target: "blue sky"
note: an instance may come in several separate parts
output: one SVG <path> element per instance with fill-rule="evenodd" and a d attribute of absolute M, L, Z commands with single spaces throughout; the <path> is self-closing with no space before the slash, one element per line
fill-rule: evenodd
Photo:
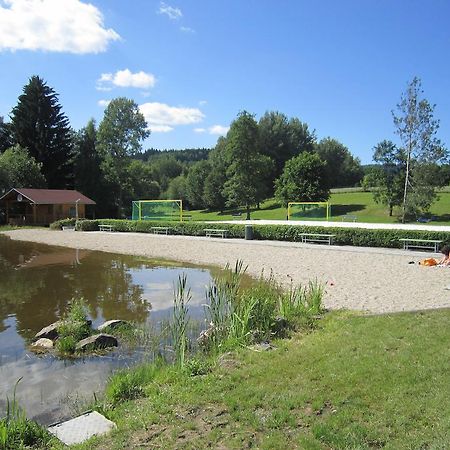
<path fill-rule="evenodd" d="M 255 114 L 257 119 L 268 110 L 277 110 L 306 122 L 319 138 L 330 136 L 340 140 L 364 163 L 371 163 L 373 145 L 383 139 L 395 139 L 391 113 L 407 84 L 415 76 L 421 77 L 426 98 L 436 105 L 435 116 L 441 120 L 440 138 L 450 146 L 450 26 L 450 3 L 446 0 L 309 0 L 169 0 L 165 2 L 149 0 L 0 0 L 0 115 L 7 117 L 31 74 L 40 75 L 57 92 L 64 111 L 75 129 L 83 127 L 91 117 L 101 121 L 105 103 L 114 97 L 125 96 L 138 102 L 153 131 L 145 146 L 159 148 L 212 147 L 241 109 Z"/>

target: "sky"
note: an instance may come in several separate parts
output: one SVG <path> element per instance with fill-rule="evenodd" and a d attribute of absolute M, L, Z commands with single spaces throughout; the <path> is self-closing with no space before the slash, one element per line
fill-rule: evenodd
<path fill-rule="evenodd" d="M 307 123 L 319 139 L 330 136 L 342 142 L 364 165 L 372 162 L 373 147 L 384 138 L 398 142 L 392 120 L 392 112 L 410 81 L 416 76 L 421 79 L 425 97 L 435 106 L 435 116 L 442 123 L 437 137 L 450 147 L 450 2 L 446 0 L 179 0 L 0 0 L 0 115 L 7 119 L 30 76 L 39 75 L 58 95 L 59 101 L 73 128 L 79 130 L 92 118 L 100 122 L 107 104 L 111 99 L 124 96 L 135 100 L 147 120 L 151 134 L 144 144 L 144 149 L 213 147 L 220 135 L 224 135 L 239 112 L 245 110 L 255 115 L 257 120 L 267 111 L 278 111 Z"/>

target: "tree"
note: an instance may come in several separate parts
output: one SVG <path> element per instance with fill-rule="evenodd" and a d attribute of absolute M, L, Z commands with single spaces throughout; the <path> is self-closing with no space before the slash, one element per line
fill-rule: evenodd
<path fill-rule="evenodd" d="M 439 121 L 433 118 L 435 105 L 431 105 L 426 99 L 422 97 L 423 92 L 420 79 L 415 77 L 408 85 L 406 92 L 402 94 L 400 102 L 397 106 L 397 112 L 392 111 L 394 124 L 402 145 L 406 161 L 402 210 L 402 222 L 404 223 L 407 214 L 415 214 L 418 209 L 427 210 L 435 197 L 434 184 L 426 174 L 430 172 L 427 167 L 430 164 L 437 164 L 445 160 L 447 153 L 436 135 L 439 128 Z"/>
<path fill-rule="evenodd" d="M 268 185 L 273 189 L 273 180 L 281 175 L 286 161 L 303 152 L 312 152 L 314 148 L 315 137 L 314 132 L 310 132 L 307 124 L 302 122 L 297 118 L 288 119 L 286 115 L 279 112 L 266 112 L 260 119 L 258 124 L 260 140 L 260 153 L 268 156 L 275 162 L 274 171 L 269 181 Z"/>
<path fill-rule="evenodd" d="M 292 201 L 303 202 L 316 202 L 325 201 L 329 198 L 330 194 L 326 178 L 326 164 L 317 154 L 303 153 L 298 156 L 293 158 L 287 162 L 280 178 L 275 181 L 276 187 L 275 196 L 285 204 Z"/>
<path fill-rule="evenodd" d="M 50 87 L 38 76 L 32 76 L 27 84 L 23 89 L 23 94 L 19 96 L 18 103 L 13 109 L 11 115 L 11 130 L 14 142 L 27 149 L 30 155 L 38 162 L 42 164 L 42 171 L 46 179 L 49 188 L 64 188 L 73 186 L 71 161 L 72 151 L 72 136 L 68 119 L 62 111 L 62 107 L 58 102 L 58 97 L 54 90 Z"/>
<path fill-rule="evenodd" d="M 99 192 L 103 177 L 101 166 L 103 159 L 97 148 L 97 133 L 95 120 L 91 119 L 84 128 L 79 131 L 75 137 L 74 152 L 74 182 L 75 188 L 87 196 L 95 200 L 99 200 Z"/>
<path fill-rule="evenodd" d="M 347 187 L 354 186 L 360 182 L 363 177 L 363 171 L 359 159 L 354 157 L 350 152 L 347 147 L 338 141 L 329 137 L 324 139 L 322 139 L 314 148 L 319 155 L 327 164 L 325 170 L 329 188 L 340 187 Z"/>
<path fill-rule="evenodd" d="M 0 116 L 0 154 L 4 152 L 5 150 L 13 145 L 13 141 L 11 133 L 11 127 L 9 123 L 4 123 L 4 118 Z"/>
<path fill-rule="evenodd" d="M 41 172 L 42 164 L 38 163 L 35 159 L 28 154 L 27 150 L 17 145 L 10 148 L 0 155 L 0 193 L 14 187 L 21 188 L 42 188 L 46 186 L 46 182 L 45 178 Z"/>
<path fill-rule="evenodd" d="M 393 142 L 385 140 L 374 146 L 373 160 L 377 163 L 366 175 L 363 182 L 364 186 L 372 188 L 375 202 L 388 206 L 389 211 L 389 216 L 392 216 L 394 206 L 402 206 L 404 180 L 405 160 L 404 152 L 397 148 Z"/>
<path fill-rule="evenodd" d="M 138 160 L 134 160 L 129 164 L 128 171 L 128 189 L 130 194 L 131 200 L 141 199 L 150 200 L 158 199 L 161 193 L 159 183 L 154 180 L 152 167 L 147 163 Z"/>
<path fill-rule="evenodd" d="M 162 195 L 166 199 L 180 199 L 186 202 L 186 178 L 182 175 L 172 179 L 169 184 L 167 191 Z"/>
<path fill-rule="evenodd" d="M 189 203 L 192 208 L 197 209 L 204 208 L 204 194 L 205 182 L 207 178 L 211 171 L 211 164 L 207 161 L 200 161 L 193 165 L 190 169 L 188 174 L 186 178 L 186 196 Z"/>
<path fill-rule="evenodd" d="M 250 206 L 258 203 L 261 199 L 259 194 L 263 188 L 265 181 L 262 175 L 266 172 L 266 167 L 271 162 L 269 158 L 259 153 L 259 137 L 258 126 L 253 116 L 244 110 L 239 114 L 237 119 L 232 123 L 226 138 L 225 155 L 225 160 L 228 165 L 227 172 L 227 180 L 224 186 L 224 192 L 228 206 L 244 205 L 246 209 L 247 219 L 250 220 Z"/>
<path fill-rule="evenodd" d="M 110 102 L 105 111 L 103 119 L 99 126 L 98 133 L 98 143 L 100 151 L 104 154 L 105 161 L 103 165 L 107 179 L 116 185 L 118 191 L 117 200 L 117 205 L 118 217 L 123 217 L 124 213 L 123 208 L 123 192 L 127 177 L 127 169 L 130 158 L 140 152 L 142 145 L 142 141 L 147 138 L 150 134 L 144 117 L 140 111 L 138 105 L 132 100 L 122 97 L 114 99 Z"/>
<path fill-rule="evenodd" d="M 149 160 L 153 171 L 153 176 L 155 180 L 159 183 L 162 191 L 168 190 L 167 189 L 171 180 L 181 175 L 183 171 L 183 167 L 181 163 L 172 155 L 168 156 L 164 152 L 163 156 Z"/>
<path fill-rule="evenodd" d="M 226 199 L 223 192 L 226 179 L 226 172 L 227 164 L 225 160 L 226 144 L 226 139 L 223 137 L 219 137 L 215 149 L 210 152 L 208 160 L 211 170 L 205 180 L 204 186 L 203 201 L 206 207 L 211 210 L 218 210 L 222 212 L 224 210 L 226 203 Z"/>

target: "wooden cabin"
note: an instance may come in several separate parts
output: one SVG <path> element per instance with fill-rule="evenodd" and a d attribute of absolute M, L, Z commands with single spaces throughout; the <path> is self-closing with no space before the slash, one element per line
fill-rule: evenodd
<path fill-rule="evenodd" d="M 3 208 L 6 215 L 6 223 L 13 225 L 47 225 L 59 219 L 72 218 L 80 219 L 89 217 L 94 218 L 93 206 L 95 202 L 77 191 L 71 190 L 37 189 L 19 188 L 13 188 L 0 198 L 0 207 Z M 86 216 L 87 206 L 91 209 L 90 214 Z"/>

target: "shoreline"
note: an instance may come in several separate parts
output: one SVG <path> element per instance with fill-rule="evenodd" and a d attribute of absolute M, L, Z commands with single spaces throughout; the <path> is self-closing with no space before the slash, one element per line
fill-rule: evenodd
<path fill-rule="evenodd" d="M 124 254 L 204 265 L 223 267 L 228 263 L 233 266 L 238 259 L 248 266 L 247 273 L 255 277 L 272 272 L 276 280 L 287 287 L 291 282 L 305 284 L 316 279 L 325 285 L 324 306 L 329 309 L 346 309 L 378 314 L 444 308 L 450 308 L 450 292 L 444 289 L 450 282 L 450 268 L 418 266 L 417 262 L 430 255 L 426 253 L 388 249 L 330 246 L 272 241 L 253 241 L 185 236 L 169 236 L 137 233 L 67 232 L 42 229 L 21 229 L 1 233 L 12 239 L 65 247 Z"/>

